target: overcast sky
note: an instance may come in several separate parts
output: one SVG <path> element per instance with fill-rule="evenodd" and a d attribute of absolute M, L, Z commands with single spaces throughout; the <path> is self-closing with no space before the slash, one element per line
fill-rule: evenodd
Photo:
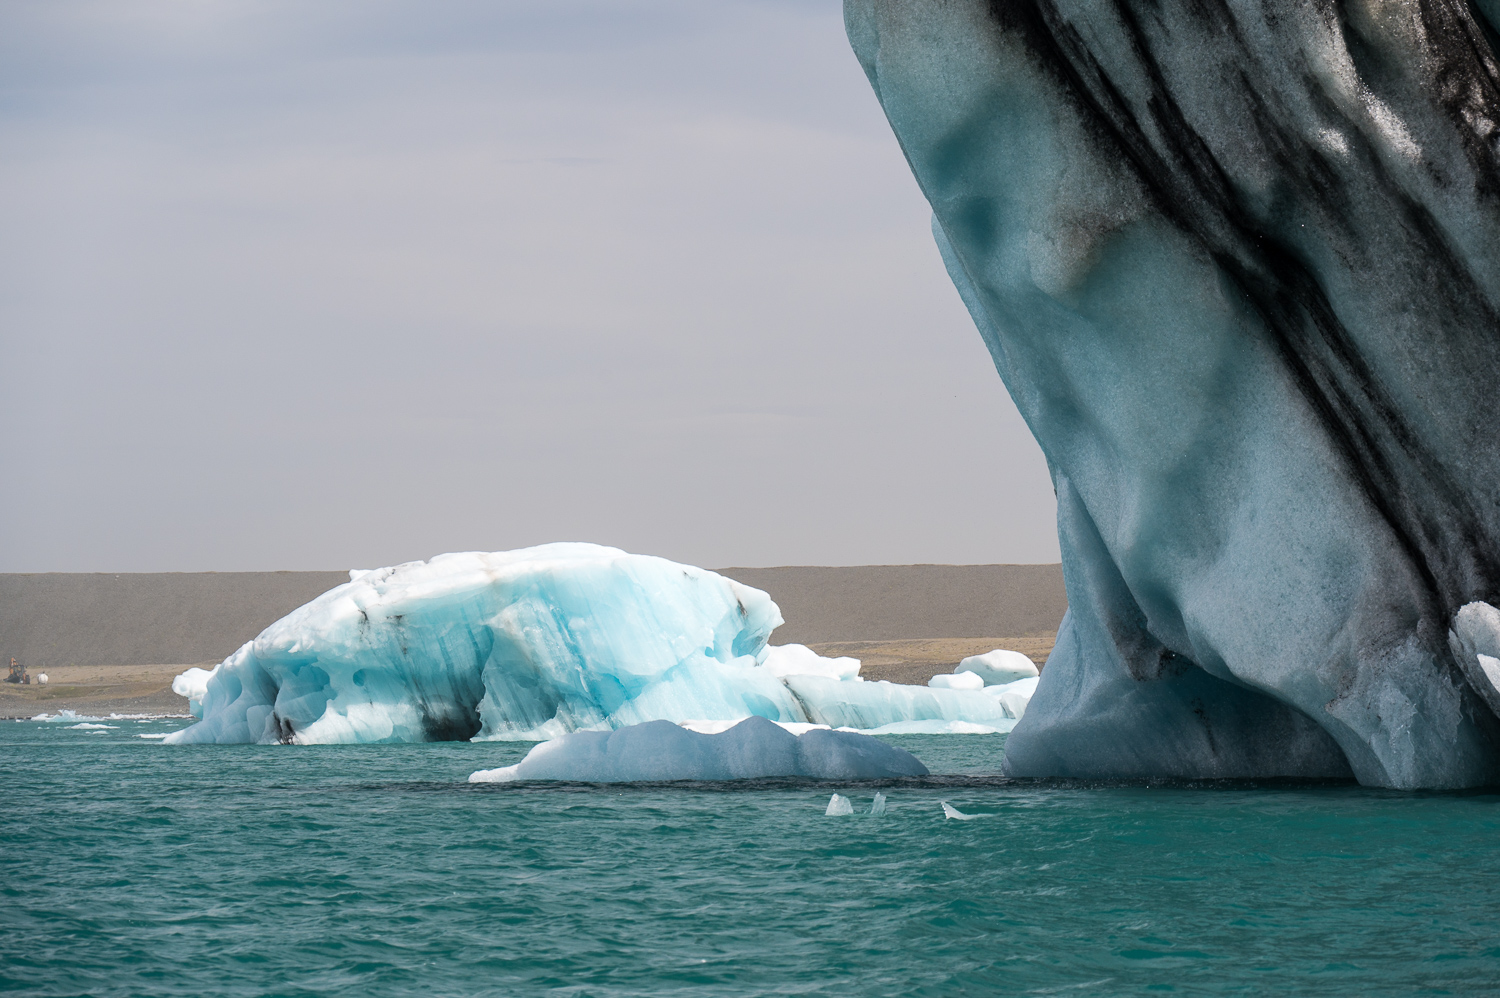
<path fill-rule="evenodd" d="M 369 567 L 467 549 L 500 550 L 560 539 L 590 540 L 703 565 L 1055 562 L 1053 496 L 1043 462 L 939 262 L 925 205 L 844 36 L 838 2 L 254 2 L 9 0 L 0 7 L 0 497 L 0 571 L 198 571 Z"/>

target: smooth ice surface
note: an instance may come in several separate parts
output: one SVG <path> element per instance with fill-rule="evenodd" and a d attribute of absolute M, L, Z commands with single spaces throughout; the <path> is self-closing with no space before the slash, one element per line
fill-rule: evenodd
<path fill-rule="evenodd" d="M 983 816 L 967 814 L 960 811 L 952 806 L 948 802 L 944 801 L 940 804 L 946 819 L 950 819 L 968 821 Z"/>
<path fill-rule="evenodd" d="M 1009 715 L 1017 719 L 1022 718 L 1040 682 L 1040 678 L 1032 677 L 1000 685 L 986 687 L 984 692 L 998 701 L 1005 709 Z"/>
<path fill-rule="evenodd" d="M 1045 454 L 1053 477 L 1069 609 L 1038 689 L 1006 745 L 1005 771 L 1016 776 L 1343 777 L 1394 787 L 1465 787 L 1500 783 L 1500 698 L 1476 653 L 1455 654 L 1446 638 L 1453 615 L 1473 602 L 1500 603 L 1500 440 L 1494 415 L 1500 375 L 1500 86 L 1497 3 L 1317 4 L 1299 0 L 1040 2 L 845 0 L 847 34 L 933 213 L 937 247 L 1007 387 Z"/>
<path fill-rule="evenodd" d="M 700 734 L 668 721 L 652 721 L 609 732 L 593 731 L 575 732 L 535 746 L 519 764 L 474 772 L 468 777 L 471 783 L 555 780 L 602 783 L 689 780 L 719 781 L 788 776 L 828 779 L 869 779 L 927 775 L 927 768 L 910 753 L 863 734 L 814 728 L 799 736 L 766 719 L 754 716 L 721 733 Z"/>
<path fill-rule="evenodd" d="M 188 699 L 190 712 L 196 717 L 202 718 L 202 702 L 206 694 L 208 682 L 217 668 L 210 670 L 193 667 L 175 677 L 171 687 L 174 693 Z"/>
<path fill-rule="evenodd" d="M 861 660 L 850 657 L 824 658 L 804 645 L 798 644 L 768 646 L 761 662 L 762 666 L 779 678 L 795 675 L 810 675 L 839 680 L 855 680 L 859 678 Z"/>
<path fill-rule="evenodd" d="M 929 680 L 927 685 L 932 688 L 958 690 L 979 690 L 984 688 L 986 684 L 984 679 L 976 673 L 966 671 L 949 674 L 940 674 L 932 676 Z"/>
<path fill-rule="evenodd" d="M 955 673 L 969 672 L 978 675 L 985 686 L 1007 684 L 1018 680 L 1039 676 L 1039 669 L 1029 657 L 1021 653 L 1003 649 L 996 649 L 983 654 L 964 658 L 955 669 Z"/>
<path fill-rule="evenodd" d="M 825 810 L 825 816 L 844 816 L 853 814 L 853 808 L 851 800 L 847 797 L 834 792 Z"/>
<path fill-rule="evenodd" d="M 921 721 L 961 721 L 998 727 L 1009 722 L 1011 717 L 1000 703 L 980 690 L 955 690 L 903 685 L 882 681 L 847 682 L 812 676 L 788 676 L 785 681 L 811 720 L 837 728 L 845 727 L 860 730 L 879 729 L 898 722 Z"/>
<path fill-rule="evenodd" d="M 782 616 L 767 594 L 702 569 L 588 544 L 555 544 L 513 552 L 451 554 L 387 569 L 350 571 L 351 579 L 272 625 L 211 672 L 195 668 L 178 675 L 172 688 L 189 699 L 201 723 L 172 736 L 168 742 L 399 742 L 446 740 L 541 740 L 581 729 L 611 729 L 651 720 L 729 724 L 753 715 L 788 724 L 873 727 L 907 721 L 963 721 L 985 726 L 1007 717 L 983 697 L 939 702 L 892 693 L 890 684 L 862 682 L 857 658 L 824 659 L 802 645 L 768 647 L 765 641 Z"/>

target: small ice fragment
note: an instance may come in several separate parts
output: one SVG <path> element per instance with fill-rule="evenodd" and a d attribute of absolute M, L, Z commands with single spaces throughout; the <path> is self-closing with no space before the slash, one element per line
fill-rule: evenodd
<path fill-rule="evenodd" d="M 142 739 L 165 739 L 171 732 L 153 732 L 151 733 L 140 733 L 135 736 Z"/>
<path fill-rule="evenodd" d="M 1479 653 L 1476 657 L 1485 676 L 1496 689 L 1500 691 L 1500 660 L 1495 657 Z"/>
<path fill-rule="evenodd" d="M 95 723 L 84 722 L 68 726 L 70 730 L 103 730 L 116 728 L 118 726 Z"/>
<path fill-rule="evenodd" d="M 873 816 L 879 816 L 886 814 L 886 807 L 887 797 L 882 793 L 876 792 L 869 814 Z"/>
<path fill-rule="evenodd" d="M 977 674 L 970 671 L 957 672 L 959 673 L 933 675 L 927 685 L 931 688 L 961 690 L 979 690 L 984 688 L 986 682 Z"/>
<path fill-rule="evenodd" d="M 791 675 L 810 675 L 845 681 L 860 681 L 861 660 L 850 657 L 827 658 L 820 656 L 810 648 L 800 644 L 766 646 L 764 656 L 760 664 L 779 679 Z"/>
<path fill-rule="evenodd" d="M 980 816 L 974 815 L 966 814 L 953 807 L 947 802 L 943 801 L 941 805 L 946 818 L 960 820 L 972 820 Z"/>
<path fill-rule="evenodd" d="M 832 796 L 825 812 L 825 816 L 841 816 L 854 814 L 850 799 L 835 792 Z"/>
<path fill-rule="evenodd" d="M 996 649 L 982 655 L 966 657 L 959 664 L 953 672 L 971 672 L 979 675 L 985 685 L 998 685 L 1039 676 L 1039 670 L 1028 656 L 1018 652 L 1002 649 Z"/>

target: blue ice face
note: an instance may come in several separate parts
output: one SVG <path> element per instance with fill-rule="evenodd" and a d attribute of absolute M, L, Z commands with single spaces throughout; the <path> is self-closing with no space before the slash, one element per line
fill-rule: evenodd
<path fill-rule="evenodd" d="M 783 618 L 767 594 L 702 569 L 588 544 L 554 544 L 514 552 L 452 554 L 359 575 L 278 621 L 220 665 L 211 676 L 195 669 L 181 675 L 173 688 L 192 699 L 200 723 L 172 735 L 167 742 L 275 743 L 406 742 L 464 739 L 543 740 L 583 729 L 613 730 L 653 720 L 727 722 L 753 717 L 796 724 L 975 732 L 1008 731 L 1024 704 L 1009 705 L 992 691 L 932 689 L 861 680 L 855 659 L 824 659 L 802 646 L 767 647 L 767 638 Z"/>
<path fill-rule="evenodd" d="M 1229 0 L 1211 11 L 1189 3 L 846 0 L 847 33 L 933 210 L 936 237 L 948 270 L 1053 470 L 1070 611 L 1033 703 L 1007 745 L 1007 771 L 1025 775 L 1354 776 L 1369 784 L 1464 787 L 1500 779 L 1500 695 L 1475 656 L 1452 653 L 1446 637 L 1453 614 L 1472 601 L 1500 599 L 1500 441 L 1493 416 L 1500 355 L 1500 148 L 1493 139 L 1500 110 L 1490 39 L 1464 5 L 1330 6 L 1291 0 Z"/>
<path fill-rule="evenodd" d="M 784 685 L 755 662 L 773 628 L 783 621 L 768 595 L 701 569 L 588 544 L 555 544 L 515 552 L 452 554 L 368 573 L 325 594 L 274 624 L 224 663 L 209 681 L 201 705 L 203 721 L 173 737 L 174 742 L 357 742 L 543 738 L 587 727 L 612 728 L 660 717 L 735 719 L 754 714 L 788 722 L 805 719 Z"/>

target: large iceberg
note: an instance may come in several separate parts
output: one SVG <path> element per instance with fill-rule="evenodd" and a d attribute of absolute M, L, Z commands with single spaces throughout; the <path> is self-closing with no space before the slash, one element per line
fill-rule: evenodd
<path fill-rule="evenodd" d="M 783 618 L 767 594 L 705 570 L 595 545 L 555 544 L 511 552 L 449 554 L 385 569 L 351 573 L 351 579 L 273 624 L 211 672 L 188 670 L 174 685 L 202 721 L 167 738 L 168 743 L 269 743 L 404 742 L 465 739 L 543 740 L 583 729 L 615 729 L 653 720 L 714 722 L 757 716 L 773 721 L 873 728 L 905 722 L 961 722 L 1008 730 L 1014 715 L 984 692 L 935 691 L 862 681 L 855 659 L 826 659 L 801 646 L 767 646 L 767 638 Z"/>
<path fill-rule="evenodd" d="M 474 772 L 469 778 L 470 783 L 551 780 L 610 783 L 620 782 L 692 780 L 721 781 L 773 777 L 799 777 L 848 780 L 879 779 L 928 775 L 928 770 L 914 755 L 865 734 L 815 728 L 796 735 L 775 723 L 755 715 L 719 733 L 697 733 L 663 719 L 610 731 L 579 731 L 535 746 L 519 764 Z"/>
<path fill-rule="evenodd" d="M 1500 73 L 1495 52 L 1498 0 L 1334 4 L 1297 0 L 1028 0 L 909 3 L 904 0 L 845 0 L 847 33 L 928 202 L 944 262 L 1053 473 L 1069 608 L 1035 697 L 1005 748 L 1008 773 L 1043 776 L 1356 776 L 1362 783 L 1402 787 L 1462 787 L 1500 782 L 1500 657 L 1478 636 L 1487 615 L 1461 607 L 1500 600 Z"/>

